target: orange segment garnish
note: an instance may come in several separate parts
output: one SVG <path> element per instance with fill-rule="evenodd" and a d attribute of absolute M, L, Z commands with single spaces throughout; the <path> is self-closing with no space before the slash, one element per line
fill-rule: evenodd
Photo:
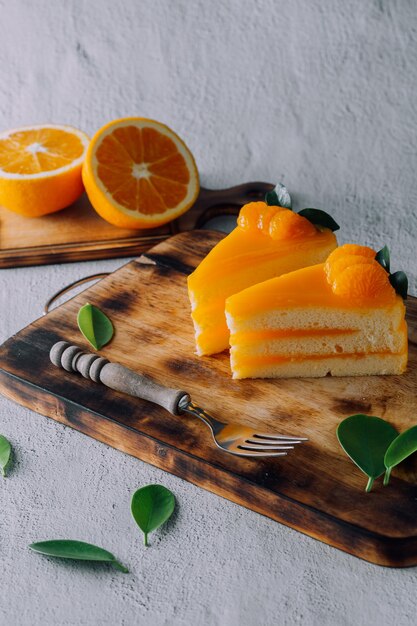
<path fill-rule="evenodd" d="M 57 211 L 69 205 L 77 199 L 84 190 L 81 177 L 81 168 L 90 138 L 82 132 L 69 126 L 46 125 L 21 128 L 0 133 L 0 204 L 23 215 L 33 217 Z"/>
<path fill-rule="evenodd" d="M 370 262 L 354 264 L 347 267 L 340 272 L 334 279 L 332 284 L 333 292 L 337 295 L 357 301 L 368 300 L 375 298 L 382 299 L 389 301 L 395 299 L 395 291 L 390 283 L 388 274 L 384 268 L 375 260 L 371 260 Z"/>
<path fill-rule="evenodd" d="M 140 118 L 127 118 L 114 121 L 98 131 L 92 140 L 83 168 L 83 178 L 87 193 L 94 208 L 104 219 L 118 226 L 129 228 L 149 228 L 158 226 L 174 219 L 183 213 L 194 203 L 199 191 L 199 182 L 197 169 L 192 155 L 181 139 L 168 127 L 156 121 Z"/>
<path fill-rule="evenodd" d="M 365 259 L 371 260 L 375 259 L 376 253 L 372 248 L 355 244 L 345 244 L 335 249 L 328 257 L 325 264 L 325 269 L 328 281 L 331 283 L 340 271 L 350 265 L 360 262 L 366 263 Z M 363 261 L 355 261 L 353 257 L 357 257 Z M 337 263 L 342 259 L 344 259 L 340 265 Z M 347 259 L 351 259 L 348 262 Z"/>
<path fill-rule="evenodd" d="M 244 230 L 258 231 L 265 235 L 270 237 L 275 240 L 282 240 L 295 239 L 317 234 L 317 229 L 305 218 L 297 214 L 286 208 L 273 205 L 268 205 L 264 202 L 252 202 L 244 205 L 240 211 L 238 219 L 238 226 Z"/>
<path fill-rule="evenodd" d="M 267 236 L 269 233 L 269 224 L 274 215 L 279 211 L 284 209 L 281 207 L 267 205 L 265 202 L 260 201 L 256 202 L 252 202 L 245 205 L 241 208 L 237 222 L 238 222 L 238 226 L 244 230 L 258 230 Z"/>
<path fill-rule="evenodd" d="M 348 254 L 335 259 L 331 264 L 328 259 L 325 265 L 325 269 L 327 276 L 328 282 L 332 283 L 335 279 L 338 276 L 348 267 L 359 264 L 373 264 L 375 259 L 365 256 L 363 256 Z"/>
<path fill-rule="evenodd" d="M 334 250 L 328 257 L 324 267 L 328 281 L 332 287 L 333 292 L 337 295 L 359 302 L 375 298 L 387 302 L 395 299 L 395 291 L 389 281 L 389 274 L 375 259 L 376 254 L 374 250 L 368 247 L 354 244 L 346 244 Z"/>
<path fill-rule="evenodd" d="M 272 239 L 277 240 L 287 240 L 307 237 L 317 235 L 317 229 L 309 220 L 288 209 L 285 209 L 275 215 L 271 221 L 269 227 L 269 233 Z"/>
<path fill-rule="evenodd" d="M 355 244 L 345 244 L 335 249 L 328 257 L 326 263 L 330 264 L 340 258 L 348 255 L 353 256 L 360 256 L 369 258 L 374 259 L 376 254 L 372 248 Z"/>

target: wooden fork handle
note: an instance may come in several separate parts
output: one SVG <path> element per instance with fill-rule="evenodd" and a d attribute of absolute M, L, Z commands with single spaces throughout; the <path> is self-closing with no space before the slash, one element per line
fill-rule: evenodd
<path fill-rule="evenodd" d="M 59 341 L 50 349 L 50 359 L 53 364 L 69 372 L 79 372 L 83 376 L 95 382 L 99 382 L 112 389 L 156 404 L 164 408 L 172 414 L 178 415 L 182 412 L 179 406 L 182 401 L 190 401 L 189 395 L 185 391 L 168 388 L 143 375 L 139 374 L 124 366 L 116 363 L 112 363 L 98 354 L 86 353 L 79 347 L 64 341 Z"/>

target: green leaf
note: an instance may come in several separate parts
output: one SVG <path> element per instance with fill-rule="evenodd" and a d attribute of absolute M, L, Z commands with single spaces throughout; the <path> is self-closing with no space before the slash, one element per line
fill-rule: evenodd
<path fill-rule="evenodd" d="M 403 271 L 397 271 L 389 276 L 389 280 L 391 284 L 394 288 L 397 294 L 401 296 L 403 299 L 407 299 L 408 285 L 408 279 L 406 275 Z"/>
<path fill-rule="evenodd" d="M 340 227 L 337 223 L 329 214 L 322 210 L 313 208 L 306 208 L 298 212 L 298 214 L 307 219 L 313 224 L 317 226 L 322 226 L 329 229 L 333 231 L 337 231 Z"/>
<path fill-rule="evenodd" d="M 375 257 L 375 259 L 389 274 L 390 270 L 390 255 L 388 247 L 385 245 L 382 249 L 378 251 Z"/>
<path fill-rule="evenodd" d="M 292 202 L 291 197 L 286 187 L 282 183 L 278 183 L 273 190 L 266 193 L 265 197 L 265 201 L 268 205 L 273 206 L 279 206 L 290 209 L 292 206 Z"/>
<path fill-rule="evenodd" d="M 132 495 L 131 508 L 132 515 L 139 527 L 144 532 L 144 544 L 148 547 L 148 534 L 158 528 L 170 518 L 175 508 L 175 498 L 171 491 L 161 485 L 156 485 L 152 484 L 139 489 Z"/>
<path fill-rule="evenodd" d="M 389 484 L 390 475 L 393 468 L 411 455 L 417 451 L 417 426 L 413 426 L 396 437 L 389 446 L 385 454 L 384 463 L 386 468 L 386 472 L 384 480 L 384 485 Z"/>
<path fill-rule="evenodd" d="M 115 556 L 106 550 L 94 545 L 80 541 L 72 540 L 59 539 L 55 540 L 44 541 L 31 544 L 29 548 L 34 551 L 52 557 L 56 557 L 75 560 L 107 562 L 112 564 L 115 568 L 124 573 L 128 573 L 128 569 L 116 560 Z"/>
<path fill-rule="evenodd" d="M 361 414 L 357 414 L 344 419 L 339 425 L 337 429 L 337 436 L 340 444 L 346 453 L 351 459 L 369 478 L 366 490 L 367 492 L 371 490 L 374 480 L 383 474 L 385 470 L 384 457 L 388 447 L 398 434 L 395 428 L 391 426 L 388 422 L 378 417 Z"/>
<path fill-rule="evenodd" d="M 80 331 L 90 344 L 97 350 L 101 349 L 104 346 L 113 338 L 114 330 L 111 320 L 97 307 L 88 303 L 81 307 L 78 313 L 77 320 Z"/>
<path fill-rule="evenodd" d="M 0 435 L 0 470 L 3 476 L 6 477 L 6 470 L 7 466 L 10 461 L 12 448 L 10 443 L 4 436 Z"/>

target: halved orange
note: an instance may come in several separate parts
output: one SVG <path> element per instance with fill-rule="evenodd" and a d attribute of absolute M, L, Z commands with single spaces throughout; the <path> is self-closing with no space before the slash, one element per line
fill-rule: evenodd
<path fill-rule="evenodd" d="M 0 205 L 28 217 L 35 217 L 54 212 L 64 208 L 76 200 L 84 191 L 81 175 L 81 169 L 89 141 L 87 134 L 72 127 L 63 125 L 43 125 L 14 129 L 0 133 Z"/>
<path fill-rule="evenodd" d="M 154 120 L 131 117 L 112 121 L 95 134 L 90 144 L 83 167 L 83 180 L 89 198 L 94 208 L 100 216 L 112 224 L 124 228 L 143 229 L 155 227 L 171 221 L 185 212 L 195 201 L 199 191 L 199 180 L 197 168 L 193 156 L 185 144 L 170 128 Z"/>

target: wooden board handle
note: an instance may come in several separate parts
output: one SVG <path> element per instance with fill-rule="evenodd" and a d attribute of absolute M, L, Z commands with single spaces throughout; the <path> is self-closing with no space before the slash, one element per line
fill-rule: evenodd
<path fill-rule="evenodd" d="M 80 372 L 84 377 L 103 384 L 112 389 L 159 405 L 174 415 L 178 415 L 182 412 L 179 406 L 181 402 L 189 402 L 190 398 L 187 392 L 166 387 L 143 375 L 137 373 L 122 365 L 110 362 L 97 354 L 83 352 L 81 348 L 64 341 L 59 341 L 50 349 L 50 359 L 53 364 L 69 372 Z"/>
<path fill-rule="evenodd" d="M 273 184 L 259 181 L 255 181 L 223 189 L 218 190 L 201 187 L 198 198 L 190 210 L 169 224 L 173 233 L 181 232 L 187 230 L 202 228 L 209 219 L 224 215 L 238 215 L 241 207 L 245 204 L 251 202 L 264 200 L 265 194 L 274 188 Z"/>

